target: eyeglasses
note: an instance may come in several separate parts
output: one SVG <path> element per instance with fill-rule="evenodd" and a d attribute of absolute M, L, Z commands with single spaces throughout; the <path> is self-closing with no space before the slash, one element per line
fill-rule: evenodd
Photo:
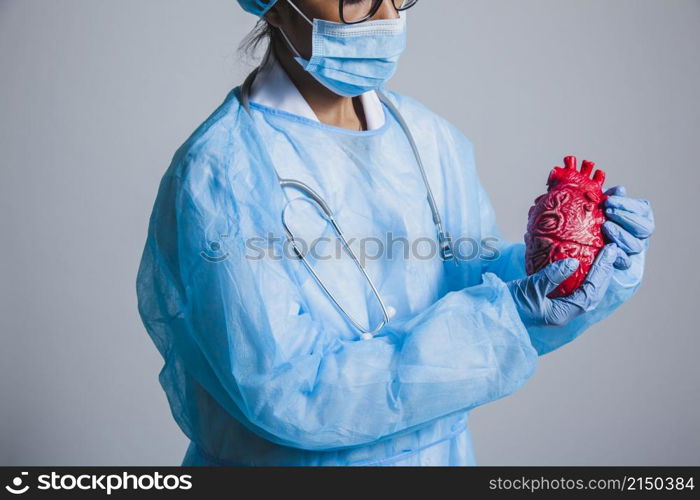
<path fill-rule="evenodd" d="M 375 15 L 384 0 L 339 0 L 339 13 L 341 22 L 348 24 L 355 24 L 365 21 Z M 419 0 L 391 0 L 394 6 L 397 11 L 404 11 L 414 6 Z"/>

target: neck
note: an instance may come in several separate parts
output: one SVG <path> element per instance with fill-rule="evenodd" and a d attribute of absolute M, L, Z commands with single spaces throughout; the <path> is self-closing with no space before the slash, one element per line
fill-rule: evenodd
<path fill-rule="evenodd" d="M 290 49 L 278 38 L 274 36 L 272 49 L 280 64 L 319 119 L 323 123 L 352 130 L 366 130 L 367 128 L 362 105 L 359 96 L 354 98 L 337 95 L 315 79 L 312 75 L 307 72 L 296 62 Z"/>

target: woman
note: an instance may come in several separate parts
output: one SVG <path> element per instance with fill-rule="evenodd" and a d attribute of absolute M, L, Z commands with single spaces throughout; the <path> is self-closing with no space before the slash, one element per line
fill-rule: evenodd
<path fill-rule="evenodd" d="M 496 226 L 493 208 L 476 175 L 472 143 L 456 128 L 412 98 L 384 89 L 405 46 L 406 12 L 416 0 L 238 0 L 244 9 L 260 17 L 270 42 L 263 64 L 181 145 L 160 184 L 137 280 L 139 311 L 148 332 L 166 361 L 159 377 L 178 425 L 192 441 L 182 465 L 475 465 L 467 419 L 470 409 L 514 393 L 534 372 L 538 356 L 565 345 L 631 297 L 640 285 L 653 218 L 648 202 L 629 198 L 620 186 L 608 191 L 605 232 L 609 242 L 600 252 L 583 285 L 568 297 L 550 299 L 546 296 L 578 267 L 575 258 L 558 261 L 529 277 L 524 270 L 524 244 L 504 241 Z M 329 219 L 330 214 L 348 243 L 346 248 Z"/>

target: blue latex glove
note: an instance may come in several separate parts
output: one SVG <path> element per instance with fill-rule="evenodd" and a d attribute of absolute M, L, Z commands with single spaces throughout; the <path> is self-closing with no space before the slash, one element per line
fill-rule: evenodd
<path fill-rule="evenodd" d="M 603 224 L 602 231 L 609 240 L 617 244 L 622 251 L 615 263 L 615 267 L 622 270 L 628 269 L 631 264 L 629 256 L 641 253 L 648 248 L 648 239 L 654 231 L 655 227 L 654 216 L 650 203 L 644 199 L 628 198 L 626 190 L 623 186 L 615 186 L 604 193 L 609 196 L 604 203 L 605 209 L 605 215 L 608 220 Z"/>
<path fill-rule="evenodd" d="M 583 313 L 594 309 L 603 298 L 613 277 L 614 265 L 621 252 L 615 243 L 609 243 L 601 249 L 581 286 L 568 296 L 551 299 L 546 296 L 572 274 L 579 267 L 579 261 L 574 258 L 563 259 L 550 264 L 538 272 L 525 278 L 506 282 L 510 291 L 521 319 L 526 326 L 561 326 Z"/>

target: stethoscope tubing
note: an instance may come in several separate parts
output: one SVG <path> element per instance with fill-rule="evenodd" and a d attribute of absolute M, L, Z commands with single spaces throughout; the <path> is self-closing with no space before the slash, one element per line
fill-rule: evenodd
<path fill-rule="evenodd" d="M 362 274 L 369 285 L 382 310 L 383 318 L 379 324 L 373 329 L 366 329 L 342 307 L 331 291 L 325 285 L 296 244 L 294 235 L 286 223 L 285 215 L 288 204 L 284 207 L 281 217 L 284 230 L 296 254 L 324 292 L 343 316 L 360 332 L 363 339 L 370 339 L 377 333 L 389 322 L 390 318 L 387 308 L 373 282 L 357 257 L 350 247 L 340 227 L 333 216 L 333 212 L 325 201 L 316 191 L 306 184 L 298 180 L 281 178 L 275 169 L 276 175 L 281 188 L 289 187 L 296 189 L 304 194 L 316 204 L 326 219 L 330 222 L 348 254 Z M 418 148 L 408 126 L 398 109 L 381 90 L 375 90 L 381 102 L 387 106 L 397 120 L 405 134 L 411 147 L 425 186 L 433 221 L 436 227 L 442 260 L 454 259 L 450 234 L 444 230 L 443 223 L 432 192 Z M 250 116 L 249 97 L 250 89 L 260 67 L 253 70 L 247 77 L 241 87 L 239 97 L 241 104 Z"/>

